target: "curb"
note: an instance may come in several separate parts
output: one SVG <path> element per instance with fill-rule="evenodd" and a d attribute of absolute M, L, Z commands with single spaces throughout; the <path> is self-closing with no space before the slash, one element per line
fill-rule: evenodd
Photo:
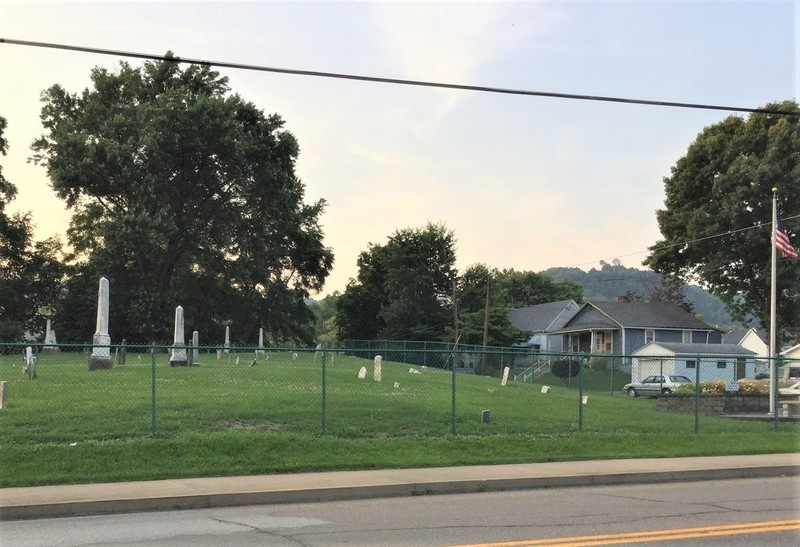
<path fill-rule="evenodd" d="M 360 472 L 367 480 L 351 480 L 358 472 L 319 474 L 320 481 L 314 480 L 315 474 L 308 474 L 293 484 L 286 484 L 299 476 L 255 477 L 252 482 L 266 482 L 262 487 L 242 486 L 239 482 L 248 478 L 219 478 L 94 485 L 26 488 L 0 490 L 0 521 L 192 509 L 201 509 L 253 505 L 339 501 L 393 497 L 490 492 L 567 487 L 661 483 L 745 478 L 790 477 L 800 476 L 800 463 L 793 461 L 787 464 L 765 465 L 733 465 L 709 468 L 677 469 L 618 472 L 536 474 L 529 471 L 518 476 L 435 480 L 432 476 L 443 473 L 441 469 Z M 86 499 L 79 499 L 79 493 L 94 487 L 116 493 L 91 495 Z M 461 468 L 486 472 L 489 468 Z M 22 495 L 17 496 L 4 494 L 13 490 Z M 37 502 L 32 494 L 39 494 Z"/>

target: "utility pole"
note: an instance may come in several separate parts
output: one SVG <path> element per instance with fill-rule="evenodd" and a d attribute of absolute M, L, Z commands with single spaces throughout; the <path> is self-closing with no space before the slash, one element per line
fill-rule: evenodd
<path fill-rule="evenodd" d="M 453 297 L 452 295 L 453 303 L 453 310 L 454 332 L 454 344 L 457 345 L 459 337 L 458 320 L 457 295 L 457 286 L 456 279 L 454 276 L 452 284 Z"/>
<path fill-rule="evenodd" d="M 487 271 L 486 293 L 484 317 L 483 334 L 483 350 L 481 362 L 481 374 L 484 374 L 485 370 L 485 365 L 488 336 L 489 312 L 490 299 L 489 295 L 490 289 L 490 275 Z"/>

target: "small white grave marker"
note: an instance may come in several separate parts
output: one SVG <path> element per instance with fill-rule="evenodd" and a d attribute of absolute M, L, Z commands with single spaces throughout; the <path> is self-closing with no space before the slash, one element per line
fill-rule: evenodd
<path fill-rule="evenodd" d="M 374 381 L 379 382 L 381 381 L 382 373 L 381 369 L 382 365 L 382 356 L 378 355 L 374 357 Z"/>
<path fill-rule="evenodd" d="M 361 379 L 365 379 L 367 374 L 367 371 L 366 367 L 361 367 L 361 368 L 358 373 L 358 378 Z"/>
<path fill-rule="evenodd" d="M 8 393 L 8 383 L 5 381 L 0 381 L 0 410 L 4 411 L 7 409 Z"/>
<path fill-rule="evenodd" d="M 394 387 L 395 389 L 399 389 L 400 385 L 399 382 L 394 382 Z"/>
<path fill-rule="evenodd" d="M 510 367 L 505 367 L 503 373 L 501 384 L 501 386 L 506 386 L 508 381 L 509 371 L 510 373 Z"/>
<path fill-rule="evenodd" d="M 550 391 L 550 387 L 545 385 L 541 387 L 541 393 L 546 394 Z"/>
<path fill-rule="evenodd" d="M 585 405 L 588 403 L 589 397 L 587 396 L 583 396 L 582 399 L 582 404 Z"/>

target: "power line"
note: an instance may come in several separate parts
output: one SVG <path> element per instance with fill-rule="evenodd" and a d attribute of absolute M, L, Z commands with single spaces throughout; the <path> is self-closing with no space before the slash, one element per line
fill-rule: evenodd
<path fill-rule="evenodd" d="M 765 228 L 771 225 L 771 222 L 728 231 L 682 242 L 659 246 L 659 249 L 666 249 L 685 246 L 702 241 L 723 237 L 748 230 Z M 647 253 L 649 249 L 621 255 L 614 256 L 614 258 L 627 257 Z M 566 267 L 576 267 L 597 263 L 607 259 L 600 259 L 585 262 Z M 785 221 L 800 218 L 800 214 L 796 215 L 790 216 L 782 218 Z"/>
<path fill-rule="evenodd" d="M 780 110 L 679 102 L 564 93 L 470 85 L 428 81 L 380 77 L 340 73 L 272 67 L 239 63 L 188 58 L 99 48 L 4 38 L 0 38 L 0 43 L 32 47 L 74 51 L 104 55 L 191 64 L 243 70 L 358 81 L 389 84 L 502 94 L 615 103 L 736 112 L 742 112 L 794 116 L 799 116 L 800 112 Z"/>

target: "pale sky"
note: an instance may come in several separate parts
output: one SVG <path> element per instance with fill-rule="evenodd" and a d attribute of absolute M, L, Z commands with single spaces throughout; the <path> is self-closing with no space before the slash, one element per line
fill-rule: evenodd
<path fill-rule="evenodd" d="M 655 213 L 664 203 L 663 179 L 703 128 L 722 120 L 729 113 L 434 89 L 222 69 L 232 89 L 268 113 L 278 113 L 301 144 L 297 169 L 310 202 L 324 197 L 329 204 L 321 219 L 327 245 L 335 252 L 335 265 L 322 294 L 342 290 L 357 272 L 356 258 L 371 242 L 382 243 L 397 229 L 443 223 L 456 234 L 458 269 L 480 262 L 492 267 L 539 271 L 556 266 L 592 267 L 619 257 L 626 266 L 640 267 L 648 248 L 660 238 Z M 551 92 L 748 107 L 800 97 L 800 0 L 711 1 L 345 2 L 45 2 L 0 0 L 0 38 L 47 42 L 155 54 L 172 50 L 177 56 L 274 67 Z M 9 154 L 0 158 L 4 174 L 20 191 L 10 210 L 31 211 L 38 239 L 65 233 L 70 214 L 52 191 L 44 168 L 27 163 L 31 143 L 41 132 L 39 93 L 56 82 L 75 93 L 89 85 L 89 71 L 96 65 L 117 69 L 119 60 L 109 56 L 0 44 L 0 115 L 8 120 Z"/>

